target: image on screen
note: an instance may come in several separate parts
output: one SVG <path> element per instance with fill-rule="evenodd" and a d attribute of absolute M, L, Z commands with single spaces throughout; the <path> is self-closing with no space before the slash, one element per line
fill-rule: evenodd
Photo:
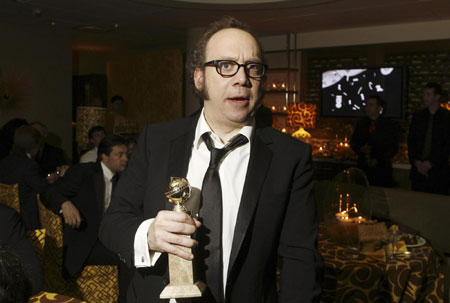
<path fill-rule="evenodd" d="M 328 70 L 322 73 L 321 100 L 321 112 L 322 116 L 348 117 L 363 117 L 367 98 L 376 94 L 380 95 L 386 103 L 383 115 L 387 117 L 396 118 L 401 118 L 403 110 L 402 92 L 403 74 L 401 67 L 379 67 L 381 68 L 341 69 Z"/>

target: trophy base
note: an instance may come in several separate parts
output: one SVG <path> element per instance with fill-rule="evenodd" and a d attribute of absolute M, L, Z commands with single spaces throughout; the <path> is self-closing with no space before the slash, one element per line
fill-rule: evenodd
<path fill-rule="evenodd" d="M 204 283 L 200 282 L 197 282 L 193 284 L 177 285 L 170 285 L 172 284 L 167 285 L 161 293 L 160 295 L 160 299 L 165 299 L 186 298 L 201 297 L 206 287 Z"/>

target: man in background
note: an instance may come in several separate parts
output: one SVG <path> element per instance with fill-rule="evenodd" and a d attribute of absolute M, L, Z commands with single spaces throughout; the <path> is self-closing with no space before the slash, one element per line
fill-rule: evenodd
<path fill-rule="evenodd" d="M 410 176 L 411 180 L 412 190 L 440 194 L 449 195 L 450 179 L 450 167 L 449 163 L 450 149 L 450 112 L 440 106 L 440 101 L 442 93 L 441 85 L 431 82 L 425 86 L 424 90 L 423 101 L 425 108 L 415 114 L 411 122 L 408 137 L 408 155 L 412 166 Z"/>
<path fill-rule="evenodd" d="M 125 170 L 128 161 L 127 154 L 127 141 L 122 137 L 115 135 L 107 135 L 100 143 L 98 147 L 98 162 L 80 163 L 75 165 L 68 169 L 64 177 L 60 178 L 48 192 L 47 197 L 48 207 L 57 214 L 62 214 L 64 224 L 63 229 L 64 253 L 63 265 L 65 274 L 72 277 L 80 273 L 85 265 L 119 265 L 119 288 L 120 296 L 124 295 L 128 282 L 127 269 L 117 256 L 105 247 L 98 239 L 98 230 L 104 213 L 109 207 L 112 193 L 119 178 L 119 174 Z"/>
<path fill-rule="evenodd" d="M 93 148 L 82 155 L 80 159 L 80 163 L 97 162 L 98 146 L 104 137 L 105 137 L 106 133 L 105 129 L 101 126 L 97 125 L 90 128 L 88 135 L 89 142 L 93 145 Z"/>
<path fill-rule="evenodd" d="M 383 99 L 378 95 L 374 95 L 367 98 L 365 110 L 366 116 L 357 122 L 350 144 L 352 148 L 358 156 L 358 167 L 362 169 L 366 174 L 370 185 L 389 187 L 393 187 L 392 164 L 392 159 L 398 151 L 397 125 L 391 120 L 383 117 L 382 114 L 385 104 Z"/>

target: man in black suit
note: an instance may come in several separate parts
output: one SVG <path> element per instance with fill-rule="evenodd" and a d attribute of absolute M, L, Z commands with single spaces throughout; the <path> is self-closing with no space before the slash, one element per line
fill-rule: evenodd
<path fill-rule="evenodd" d="M 24 284 L 31 283 L 31 293 L 34 294 L 42 290 L 44 278 L 41 265 L 37 255 L 29 239 L 26 234 L 26 230 L 18 213 L 13 209 L 0 203 L 0 246 L 5 247 L 8 253 L 11 253 L 19 259 L 29 282 Z M 7 272 L 1 272 L 2 277 L 1 278 L 3 284 L 8 279 L 6 278 Z M 6 262 L 6 260 L 0 260 L 1 266 L 3 270 L 8 270 L 7 266 L 2 262 Z M 12 279 L 24 279 L 24 277 L 12 277 Z M 20 266 L 20 264 L 16 264 L 16 266 Z M 8 292 L 8 289 L 3 291 Z M 13 269 L 9 268 L 9 270 L 15 270 Z"/>
<path fill-rule="evenodd" d="M 393 187 L 392 159 L 398 151 L 397 132 L 397 125 L 391 120 L 383 117 L 382 114 L 384 107 L 384 102 L 379 95 L 373 95 L 367 99 L 365 108 L 366 116 L 357 122 L 350 144 L 352 148 L 358 155 L 358 166 L 366 173 L 369 183 L 376 186 Z"/>
<path fill-rule="evenodd" d="M 442 89 L 439 84 L 430 82 L 425 86 L 423 100 L 424 104 L 426 108 L 416 113 L 411 121 L 408 138 L 408 155 L 412 166 L 410 175 L 412 186 L 412 190 L 440 194 L 449 195 L 450 181 L 450 167 L 449 163 L 450 151 L 450 112 L 440 106 L 440 100 L 442 93 Z"/>
<path fill-rule="evenodd" d="M 260 102 L 266 68 L 262 61 L 262 51 L 258 42 L 242 23 L 232 18 L 227 17 L 211 25 L 201 39 L 189 65 L 190 75 L 197 91 L 205 102 L 202 111 L 191 117 L 157 125 L 148 125 L 142 131 L 128 168 L 124 173 L 113 196 L 112 203 L 103 219 L 99 236 L 106 246 L 115 251 L 128 263 L 137 267 L 128 294 L 128 302 L 161 302 L 159 295 L 168 282 L 168 252 L 192 261 L 194 255 L 183 250 L 178 245 L 191 248 L 198 245 L 201 249 L 195 253 L 196 272 L 208 286 L 200 302 L 310 302 L 318 298 L 320 290 L 317 280 L 317 268 L 320 261 L 316 246 L 317 235 L 310 146 L 268 127 L 255 129 L 254 114 Z M 173 208 L 164 195 L 171 176 L 187 178 L 194 191 L 202 189 L 201 207 L 197 218 L 169 210 Z M 282 264 L 279 296 L 276 290 L 276 269 L 278 256 Z M 228 151 L 218 165 L 212 156 L 222 152 L 215 149 L 223 147 Z M 195 234 L 198 241 L 184 236 Z M 208 267 L 198 267 L 199 263 Z"/>
<path fill-rule="evenodd" d="M 97 236 L 101 220 L 104 212 L 109 206 L 112 191 L 118 179 L 118 174 L 126 168 L 127 162 L 127 141 L 122 137 L 115 135 L 105 136 L 98 148 L 98 162 L 80 163 L 68 169 L 64 176 L 57 181 L 47 194 L 47 202 L 50 209 L 57 214 L 62 213 L 64 224 L 63 228 L 64 256 L 63 266 L 66 274 L 72 277 L 80 273 L 84 265 L 122 265 L 117 256 L 103 246 Z"/>
<path fill-rule="evenodd" d="M 14 143 L 12 149 L 11 154 L 0 160 L 0 182 L 7 184 L 18 184 L 20 204 L 20 212 L 24 222 L 25 228 L 29 230 L 39 229 L 41 226 L 39 216 L 37 200 L 37 194 L 44 194 L 48 187 L 48 183 L 54 182 L 58 176 L 55 173 L 45 178 L 41 175 L 39 165 L 34 159 L 39 147 L 41 141 L 41 137 L 38 131 L 28 125 L 23 125 L 16 130 L 14 136 Z"/>

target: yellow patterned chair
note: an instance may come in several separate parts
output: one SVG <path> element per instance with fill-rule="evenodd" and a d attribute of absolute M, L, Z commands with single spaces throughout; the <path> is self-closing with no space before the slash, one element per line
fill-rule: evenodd
<path fill-rule="evenodd" d="M 76 279 L 68 280 L 64 279 L 62 275 L 63 251 L 63 246 L 62 223 L 60 217 L 44 206 L 38 199 L 40 217 L 42 229 L 31 231 L 27 234 L 31 240 L 41 262 L 44 272 L 45 279 L 44 284 L 44 290 L 53 293 L 53 292 L 67 296 L 84 300 L 90 303 L 116 303 L 118 300 L 118 270 L 116 266 L 85 266 L 81 274 Z M 0 183 L 0 203 L 10 206 L 20 213 L 20 207 L 18 191 L 18 185 L 9 185 Z"/>
<path fill-rule="evenodd" d="M 115 303 L 118 299 L 118 270 L 116 266 L 86 266 L 78 277 L 72 280 L 65 280 L 62 275 L 63 251 L 62 223 L 60 217 L 47 208 L 40 202 L 38 202 L 42 227 L 46 229 L 45 244 L 42 263 L 45 271 L 45 279 L 44 286 L 46 291 L 59 293 L 68 296 L 85 300 L 90 303 Z"/>
<path fill-rule="evenodd" d="M 20 205 L 18 189 L 18 184 L 11 185 L 0 183 L 0 203 L 4 204 L 15 209 L 16 211 L 20 213 Z"/>

